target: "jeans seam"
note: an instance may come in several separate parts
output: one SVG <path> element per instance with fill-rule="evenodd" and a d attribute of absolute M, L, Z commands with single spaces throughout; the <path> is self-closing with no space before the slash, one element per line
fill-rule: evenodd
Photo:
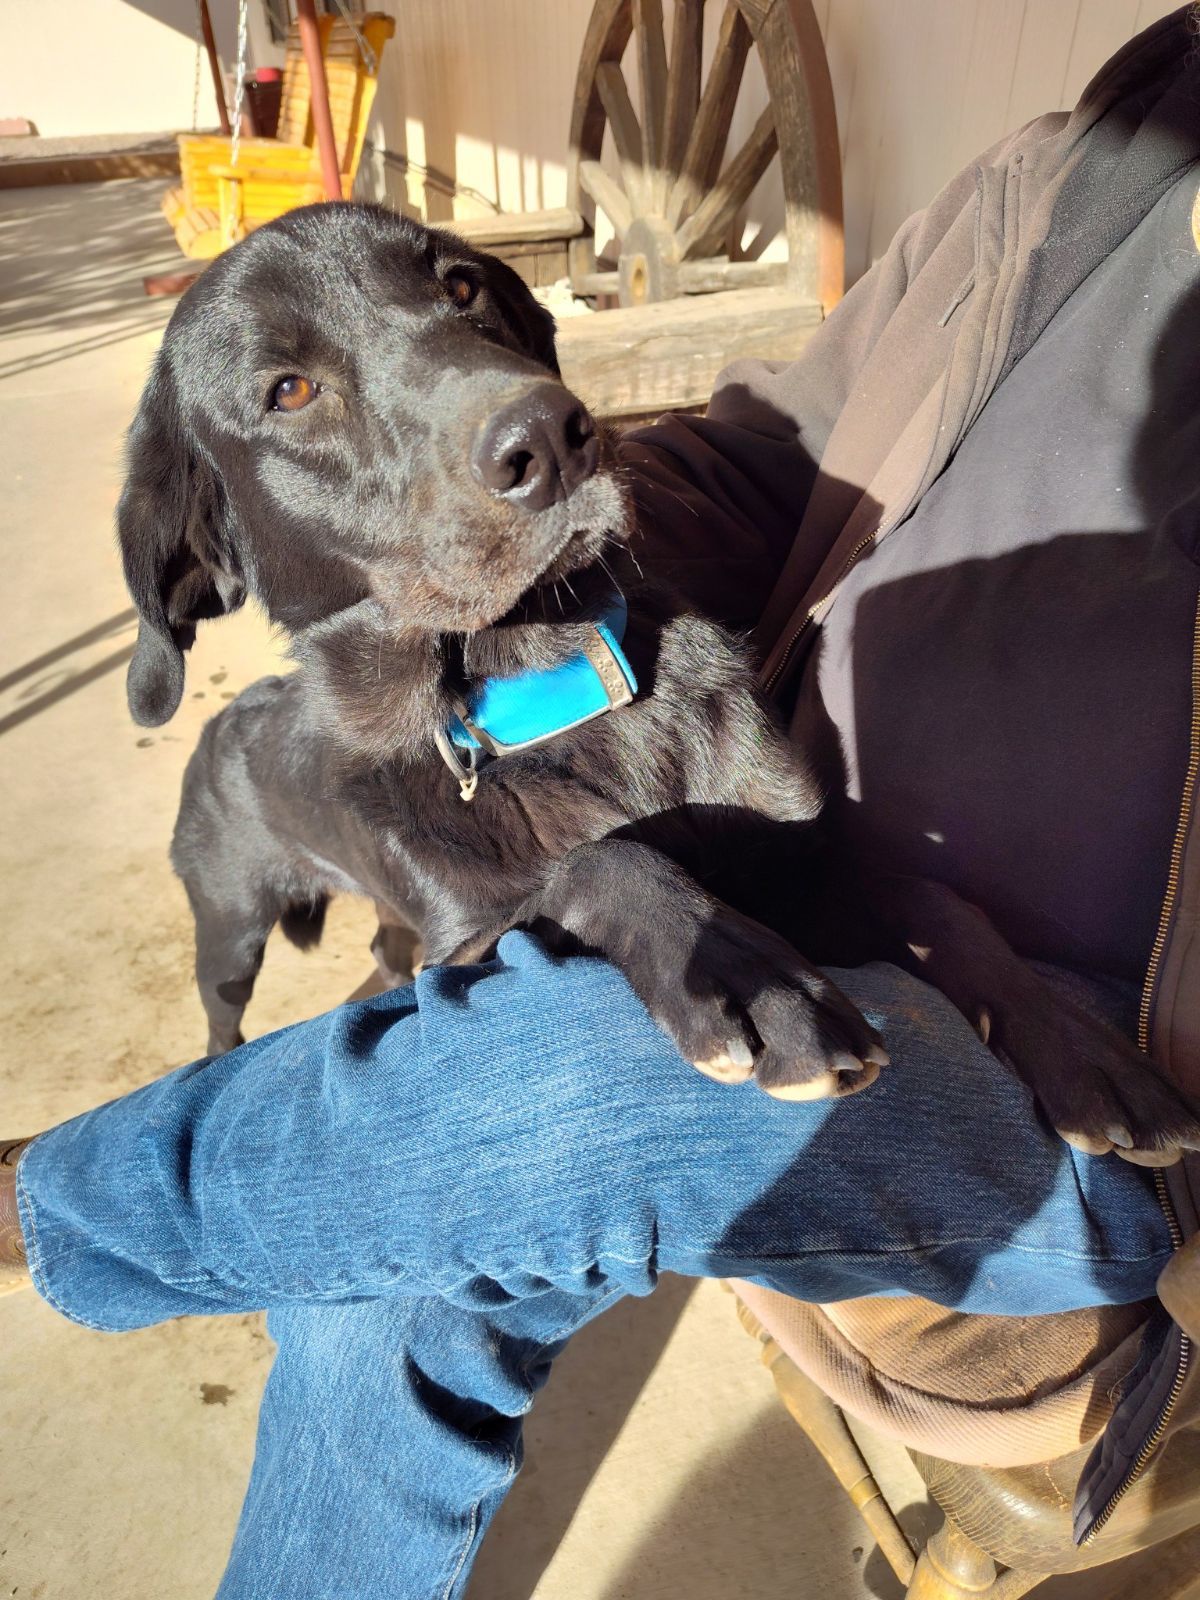
<path fill-rule="evenodd" d="M 898 1256 L 919 1257 L 962 1245 L 975 1245 L 1097 1266 L 1141 1264 L 1159 1259 L 1164 1250 L 1170 1252 L 1169 1240 L 1165 1241 L 1163 1249 L 1137 1255 L 1125 1255 L 1112 1253 L 1090 1254 L 1021 1244 L 1008 1239 L 971 1235 L 945 1239 L 925 1245 L 904 1244 L 889 1248 L 860 1249 L 828 1247 L 786 1252 L 754 1251 L 753 1262 L 801 1262 L 823 1258 L 854 1261 L 880 1259 Z M 694 1253 L 721 1256 L 725 1248 L 719 1244 L 691 1246 Z M 733 1252 L 728 1259 L 749 1260 L 738 1252 Z"/>
<path fill-rule="evenodd" d="M 42 1248 L 35 1208 L 22 1172 L 23 1156 L 16 1166 L 15 1185 L 18 1198 L 22 1203 L 29 1224 L 30 1236 L 26 1243 L 27 1260 L 32 1280 L 42 1298 L 66 1319 L 93 1331 L 104 1332 L 120 1332 L 117 1327 L 104 1324 L 69 1310 L 52 1290 L 46 1271 L 46 1258 Z"/>
<path fill-rule="evenodd" d="M 759 1264 L 800 1263 L 821 1259 L 856 1261 L 884 1260 L 898 1256 L 920 1258 L 965 1244 L 1102 1267 L 1146 1264 L 1157 1260 L 1171 1248 L 1166 1240 L 1163 1249 L 1136 1255 L 1108 1253 L 1090 1254 L 1026 1245 L 982 1234 L 948 1238 L 924 1245 L 904 1244 L 889 1248 L 862 1249 L 826 1247 L 801 1251 L 775 1252 L 757 1249 L 751 1258 L 728 1250 L 720 1242 L 713 1244 L 691 1244 L 677 1254 L 702 1255 L 739 1263 L 753 1271 Z M 610 1262 L 645 1268 L 653 1252 L 647 1251 L 633 1257 L 607 1251 L 555 1270 L 567 1278 L 579 1278 L 590 1270 Z M 450 1298 L 481 1277 L 499 1283 L 512 1269 L 511 1263 L 491 1271 L 480 1267 L 448 1283 L 430 1285 L 436 1294 Z M 724 1266 L 699 1276 L 722 1277 L 728 1275 Z M 526 1272 L 539 1270 L 523 1262 L 517 1270 Z"/>

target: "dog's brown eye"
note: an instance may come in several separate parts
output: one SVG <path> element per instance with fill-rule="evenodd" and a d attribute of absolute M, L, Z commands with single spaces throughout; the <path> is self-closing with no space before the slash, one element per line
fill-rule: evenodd
<path fill-rule="evenodd" d="M 308 405 L 317 395 L 318 387 L 312 380 L 300 375 L 289 375 L 276 384 L 272 396 L 272 409 L 290 412 L 297 411 Z"/>
<path fill-rule="evenodd" d="M 451 272 L 445 278 L 445 287 L 455 305 L 459 307 L 469 306 L 476 297 L 477 286 L 465 273 Z"/>

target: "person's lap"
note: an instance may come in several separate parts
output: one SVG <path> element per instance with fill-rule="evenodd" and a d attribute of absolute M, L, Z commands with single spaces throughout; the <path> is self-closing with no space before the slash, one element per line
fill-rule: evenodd
<path fill-rule="evenodd" d="M 616 972 L 595 960 L 554 960 L 527 936 L 513 933 L 486 967 L 427 971 L 413 987 L 348 1008 L 183 1070 L 38 1139 L 20 1165 L 23 1214 L 37 1286 L 65 1313 L 99 1328 L 134 1327 L 182 1313 L 269 1307 L 279 1350 L 262 1411 L 257 1462 L 220 1600 L 275 1596 L 460 1596 L 473 1552 L 519 1461 L 520 1422 L 562 1341 L 617 1297 L 650 1292 L 660 1272 L 750 1278 L 815 1301 L 872 1293 L 917 1293 L 969 1312 L 1034 1313 L 1149 1296 L 1171 1245 L 1148 1173 L 1114 1159 L 1078 1155 L 1040 1122 L 1026 1093 L 939 994 L 886 965 L 836 974 L 848 994 L 881 1029 L 893 1059 L 873 1088 L 844 1102 L 779 1103 L 754 1088 L 717 1085 L 680 1060 Z"/>
<path fill-rule="evenodd" d="M 617 973 L 597 961 L 552 959 L 528 935 L 509 934 L 488 966 L 427 971 L 415 985 L 254 1042 L 227 1057 L 194 1065 L 58 1129 L 33 1145 L 21 1165 L 33 1260 L 44 1288 L 87 1320 L 121 1327 L 176 1312 L 430 1291 L 471 1306 L 549 1286 L 571 1290 L 601 1274 L 630 1293 L 650 1288 L 655 1271 L 757 1278 L 814 1300 L 901 1289 L 970 1311 L 1035 1312 L 1147 1294 L 1170 1246 L 1148 1175 L 1116 1160 L 1079 1156 L 1039 1121 L 1027 1094 L 938 993 L 882 964 L 838 974 L 841 985 L 883 1031 L 894 1062 L 867 1093 L 840 1102 L 778 1103 L 749 1086 L 714 1085 L 678 1058 Z M 132 1282 L 129 1265 L 164 1288 L 161 1305 Z"/>

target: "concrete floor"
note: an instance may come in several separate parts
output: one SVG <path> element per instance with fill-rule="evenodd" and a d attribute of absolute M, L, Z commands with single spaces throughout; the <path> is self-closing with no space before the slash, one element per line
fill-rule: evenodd
<path fill-rule="evenodd" d="M 189 661 L 187 698 L 169 727 L 148 734 L 129 722 L 122 677 L 134 630 L 111 535 L 123 435 L 171 305 L 141 296 L 140 274 L 180 266 L 156 207 L 160 183 L 132 182 L 0 193 L 0 531 L 5 588 L 0 651 L 0 827 L 8 956 L 0 1001 L 0 1134 L 34 1131 L 136 1086 L 197 1055 L 205 1038 L 192 982 L 190 917 L 165 857 L 183 768 L 205 718 L 278 662 L 263 620 L 249 611 L 203 630 Z M 727 1297 L 716 1287 L 671 1281 L 651 1300 L 618 1309 L 584 1332 L 561 1361 L 527 1428 L 528 1461 L 476 1568 L 472 1600 L 700 1600 L 895 1597 L 897 1588 L 854 1513 L 780 1406 Z M 257 1316 L 192 1320 L 115 1338 L 76 1329 L 26 1294 L 0 1301 L 0 1595 L 40 1600 L 204 1600 L 217 1586 L 252 1456 L 256 1408 L 272 1350 Z M 334 905 L 324 945 L 309 956 L 273 942 L 249 1019 L 256 1033 L 338 1004 L 369 972 L 370 908 L 346 900 Z M 920 1480 L 890 1452 L 879 1468 L 921 1521 Z M 1059 1590 L 1085 1600 L 1129 1588 L 1091 1579 Z"/>

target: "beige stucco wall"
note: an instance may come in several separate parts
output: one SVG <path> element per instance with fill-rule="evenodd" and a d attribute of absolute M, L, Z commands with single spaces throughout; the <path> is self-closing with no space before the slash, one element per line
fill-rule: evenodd
<path fill-rule="evenodd" d="M 23 117 L 33 121 L 40 135 L 51 137 L 115 133 L 157 132 L 191 127 L 196 69 L 196 7 L 193 0 L 0 0 L 0 116 Z M 234 0 L 210 0 L 210 10 L 222 57 L 232 61 L 236 43 L 236 8 Z M 216 109 L 207 59 L 200 62 L 197 114 L 199 127 L 216 126 Z M 272 60 L 266 23 L 258 0 L 250 0 L 251 39 L 261 61 Z"/>
<path fill-rule="evenodd" d="M 827 46 L 837 105 L 844 166 L 848 272 L 854 278 L 883 248 L 897 225 L 979 149 L 1042 110 L 1070 105 L 1099 63 L 1141 27 L 1172 9 L 1173 0 L 813 0 Z M 562 205 L 566 201 L 564 152 L 576 66 L 592 0 L 373 0 L 397 17 L 397 32 L 385 59 L 371 135 L 373 154 L 360 177 L 361 192 L 417 203 L 435 217 Z M 193 0 L 0 0 L 0 115 L 31 116 L 44 134 L 148 131 L 191 126 L 195 53 Z M 752 60 L 735 121 L 734 138 L 747 131 L 764 98 L 760 70 Z M 748 208 L 747 227 L 772 226 L 780 214 L 778 191 L 770 174 Z M 209 0 L 222 54 L 232 57 L 236 0 Z M 252 62 L 279 59 L 269 46 L 260 0 L 250 0 Z M 206 69 L 201 71 L 200 125 L 216 120 Z M 435 174 L 428 184 L 412 169 L 406 177 L 395 157 L 406 157 Z"/>

